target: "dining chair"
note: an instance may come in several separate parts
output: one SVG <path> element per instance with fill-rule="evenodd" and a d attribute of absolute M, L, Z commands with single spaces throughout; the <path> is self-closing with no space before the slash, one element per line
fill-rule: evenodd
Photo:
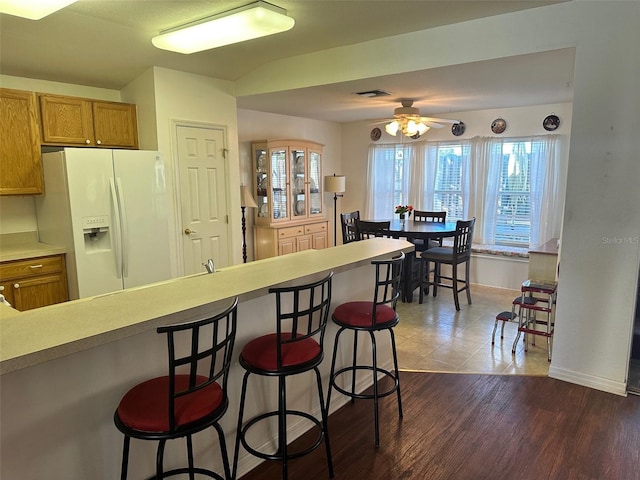
<path fill-rule="evenodd" d="M 452 288 L 455 306 L 456 310 L 460 310 L 458 294 L 462 291 L 466 291 L 468 303 L 472 303 L 469 285 L 471 250 L 475 221 L 475 217 L 470 220 L 456 222 L 456 230 L 453 247 L 436 247 L 423 251 L 420 256 L 420 288 L 419 303 L 422 303 L 425 290 L 433 286 L 433 297 L 437 296 L 437 287 Z M 451 265 L 451 276 L 443 275 L 441 269 L 442 264 Z M 458 269 L 459 265 L 465 263 L 465 280 L 459 278 Z M 435 267 L 433 273 L 434 277 L 432 282 L 427 267 L 430 262 L 435 262 Z"/>
<path fill-rule="evenodd" d="M 360 220 L 360 214 L 359 210 L 357 211 L 349 212 L 340 214 L 343 242 L 345 244 L 360 240 L 357 234 L 356 220 Z"/>
<path fill-rule="evenodd" d="M 357 235 L 360 240 L 365 240 L 371 238 L 378 237 L 389 236 L 390 221 L 365 221 L 357 219 L 356 222 Z"/>
<path fill-rule="evenodd" d="M 446 219 L 447 211 L 429 211 L 413 210 L 413 222 L 421 222 L 446 223 Z M 412 239 L 412 244 L 413 242 L 417 251 L 423 251 L 435 247 L 442 246 L 442 236 L 441 238 L 426 241 L 421 239 Z"/>

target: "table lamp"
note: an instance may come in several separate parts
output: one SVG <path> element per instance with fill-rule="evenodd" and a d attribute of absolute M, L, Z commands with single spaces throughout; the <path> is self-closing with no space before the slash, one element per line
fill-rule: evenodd
<path fill-rule="evenodd" d="M 240 185 L 241 200 L 242 222 L 242 231 L 243 241 L 242 245 L 243 259 L 243 263 L 247 263 L 247 256 L 246 233 L 246 225 L 245 210 L 247 207 L 252 208 L 259 208 L 253 196 L 249 187 L 245 185 Z"/>
<path fill-rule="evenodd" d="M 344 175 L 335 175 L 335 173 L 331 176 L 324 176 L 324 182 L 325 192 L 334 193 L 334 246 L 338 245 L 337 244 L 337 198 L 344 196 L 337 194 L 345 192 L 346 179 Z"/>

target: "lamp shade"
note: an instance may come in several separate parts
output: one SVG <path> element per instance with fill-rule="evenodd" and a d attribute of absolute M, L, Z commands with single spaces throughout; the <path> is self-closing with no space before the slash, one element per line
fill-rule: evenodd
<path fill-rule="evenodd" d="M 274 34 L 286 31 L 292 28 L 295 23 L 294 19 L 286 15 L 286 10 L 262 1 L 258 1 L 246 6 L 238 8 L 172 29 L 152 38 L 153 45 L 158 48 L 185 54 L 197 52 Z"/>
<path fill-rule="evenodd" d="M 345 192 L 346 182 L 346 177 L 343 175 L 333 175 L 331 176 L 325 176 L 324 181 L 325 192 L 340 193 Z"/>
<path fill-rule="evenodd" d="M 241 192 L 240 190 L 241 196 L 241 207 L 258 208 L 258 206 L 253 196 L 249 187 L 245 185 L 240 186 Z"/>

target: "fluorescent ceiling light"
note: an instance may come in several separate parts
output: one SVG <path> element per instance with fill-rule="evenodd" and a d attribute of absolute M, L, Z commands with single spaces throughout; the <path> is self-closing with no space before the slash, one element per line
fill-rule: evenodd
<path fill-rule="evenodd" d="M 254 3 L 197 21 L 162 33 L 152 39 L 152 44 L 158 48 L 181 53 L 188 54 L 278 33 L 291 29 L 295 23 L 294 19 L 287 16 L 286 10 L 261 1 Z"/>
<path fill-rule="evenodd" d="M 4 13 L 34 20 L 38 20 L 77 1 L 78 0 L 0 0 L 0 13 Z"/>

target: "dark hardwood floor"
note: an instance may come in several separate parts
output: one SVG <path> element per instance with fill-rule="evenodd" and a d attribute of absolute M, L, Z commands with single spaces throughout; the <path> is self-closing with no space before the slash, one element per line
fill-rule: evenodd
<path fill-rule="evenodd" d="M 640 396 L 621 397 L 545 377 L 422 373 L 401 372 L 404 419 L 399 419 L 395 395 L 381 399 L 381 446 L 374 448 L 373 407 L 371 401 L 360 400 L 345 406 L 330 416 L 330 435 L 336 479 L 386 480 L 390 479 L 447 480 L 484 479 L 498 480 L 557 479 L 640 480 Z M 288 479 L 326 479 L 328 474 L 324 447 L 320 447 L 311 454 L 290 462 Z M 241 480 L 281 479 L 280 463 L 264 462 Z M 306 434 L 295 442 L 305 442 Z"/>

